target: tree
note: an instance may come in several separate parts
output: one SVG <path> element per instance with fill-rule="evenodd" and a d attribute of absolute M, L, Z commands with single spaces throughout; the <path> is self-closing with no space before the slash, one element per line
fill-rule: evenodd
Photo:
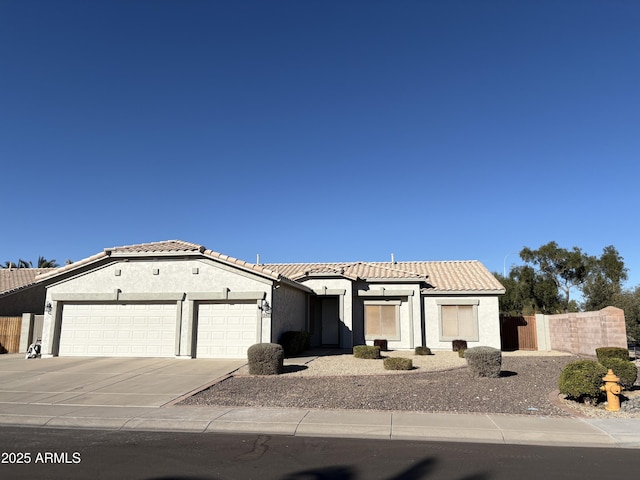
<path fill-rule="evenodd" d="M 623 309 L 625 313 L 625 320 L 628 340 L 629 340 L 635 343 L 640 343 L 640 286 L 636 286 L 634 290 L 624 290 L 614 295 L 611 305 Z"/>
<path fill-rule="evenodd" d="M 585 300 L 582 307 L 586 310 L 599 310 L 613 304 L 615 297 L 622 292 L 622 284 L 628 277 L 623 259 L 613 246 L 608 246 L 603 249 L 602 255 L 596 260 L 591 274 L 587 279 L 582 290 L 583 295 Z"/>
<path fill-rule="evenodd" d="M 59 264 L 54 260 L 48 260 L 41 256 L 39 256 L 38 261 L 38 268 L 55 268 L 59 267 Z"/>
<path fill-rule="evenodd" d="M 575 246 L 570 250 L 560 248 L 556 242 L 552 241 L 535 250 L 525 247 L 520 251 L 520 256 L 523 261 L 537 266 L 541 274 L 553 282 L 564 295 L 563 304 L 565 311 L 569 311 L 571 304 L 570 296 L 572 287 L 580 289 L 587 280 L 596 263 L 596 259 L 583 253 L 581 249 Z"/>
<path fill-rule="evenodd" d="M 2 266 L 2 268 L 33 268 L 33 262 L 20 259 L 19 258 L 18 262 L 6 261 Z M 54 260 L 47 260 L 44 256 L 39 256 L 37 264 L 37 268 L 56 268 L 60 265 Z"/>
<path fill-rule="evenodd" d="M 532 315 L 536 313 L 552 314 L 561 312 L 563 308 L 562 300 L 559 295 L 557 286 L 553 281 L 531 267 L 526 265 L 512 268 L 506 278 L 499 274 L 494 274 L 505 287 L 505 294 L 499 298 L 501 313 L 511 315 Z"/>

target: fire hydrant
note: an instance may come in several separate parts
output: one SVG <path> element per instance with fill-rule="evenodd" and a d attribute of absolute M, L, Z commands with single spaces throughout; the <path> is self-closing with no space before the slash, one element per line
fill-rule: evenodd
<path fill-rule="evenodd" d="M 609 369 L 607 375 L 603 379 L 605 385 L 600 387 L 601 391 L 606 391 L 607 395 L 607 406 L 604 408 L 609 411 L 620 411 L 620 400 L 618 396 L 621 392 L 622 388 L 618 383 L 620 378 L 615 375 L 611 368 Z"/>

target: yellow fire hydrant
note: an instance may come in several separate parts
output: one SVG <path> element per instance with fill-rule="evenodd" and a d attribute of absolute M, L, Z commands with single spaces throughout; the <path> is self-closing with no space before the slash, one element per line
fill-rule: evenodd
<path fill-rule="evenodd" d="M 604 408 L 609 411 L 620 411 L 620 400 L 618 396 L 621 392 L 622 388 L 618 383 L 620 378 L 615 375 L 611 368 L 609 369 L 607 375 L 603 379 L 605 385 L 600 387 L 601 391 L 606 391 L 607 395 L 607 406 Z"/>

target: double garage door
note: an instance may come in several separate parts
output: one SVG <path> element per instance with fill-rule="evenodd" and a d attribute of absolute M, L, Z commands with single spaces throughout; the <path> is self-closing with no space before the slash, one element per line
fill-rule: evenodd
<path fill-rule="evenodd" d="M 176 354 L 176 338 L 178 334 L 176 303 L 157 303 L 101 304 L 84 303 L 80 304 L 65 304 L 63 308 L 59 356 L 172 357 Z M 247 348 L 257 341 L 257 307 L 255 302 L 236 303 L 202 304 L 198 306 L 197 319 L 196 356 L 200 358 L 239 358 L 246 357 Z"/>

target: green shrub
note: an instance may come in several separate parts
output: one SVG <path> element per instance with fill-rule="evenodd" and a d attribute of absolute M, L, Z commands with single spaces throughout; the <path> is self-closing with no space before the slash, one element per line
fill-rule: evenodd
<path fill-rule="evenodd" d="M 283 370 L 284 350 L 280 344 L 272 343 L 263 343 L 261 344 L 255 344 L 250 347 L 247 352 L 248 357 L 249 373 L 252 375 L 272 375 L 281 374 Z"/>
<path fill-rule="evenodd" d="M 383 360 L 384 369 L 389 370 L 411 370 L 413 367 L 412 360 L 407 358 L 395 357 L 388 357 Z"/>
<path fill-rule="evenodd" d="M 471 371 L 475 376 L 496 378 L 500 376 L 500 372 L 502 361 L 502 352 L 494 347 L 480 346 L 466 349 L 464 356 Z"/>
<path fill-rule="evenodd" d="M 461 358 L 465 358 L 465 353 L 467 349 L 459 349 L 457 352 L 459 357 Z"/>
<path fill-rule="evenodd" d="M 452 347 L 453 351 L 466 350 L 467 348 L 467 342 L 464 340 L 453 340 L 452 343 Z"/>
<path fill-rule="evenodd" d="M 355 358 L 368 359 L 381 359 L 380 351 L 380 347 L 376 346 L 360 345 L 353 347 L 353 353 Z"/>
<path fill-rule="evenodd" d="M 622 360 L 618 358 L 603 358 L 600 362 L 605 368 L 613 370 L 614 374 L 620 378 L 619 383 L 626 389 L 631 388 L 636 382 L 638 374 L 637 368 L 633 361 L 626 360 Z"/>
<path fill-rule="evenodd" d="M 599 362 L 602 363 L 604 359 L 613 358 L 617 358 L 625 361 L 629 361 L 629 352 L 627 348 L 617 347 L 601 347 L 596 349 L 596 355 Z"/>
<path fill-rule="evenodd" d="M 290 357 L 307 350 L 310 346 L 310 334 L 305 331 L 286 331 L 281 335 L 278 343 L 283 347 L 285 357 Z"/>
<path fill-rule="evenodd" d="M 426 346 L 416 346 L 415 349 L 415 355 L 431 355 L 432 353 L 430 348 Z"/>
<path fill-rule="evenodd" d="M 591 360 L 579 360 L 567 364 L 562 370 L 558 382 L 558 386 L 560 393 L 573 400 L 586 402 L 597 401 L 602 394 L 600 387 L 605 383 L 601 380 L 607 374 L 607 368 L 595 361 Z"/>

